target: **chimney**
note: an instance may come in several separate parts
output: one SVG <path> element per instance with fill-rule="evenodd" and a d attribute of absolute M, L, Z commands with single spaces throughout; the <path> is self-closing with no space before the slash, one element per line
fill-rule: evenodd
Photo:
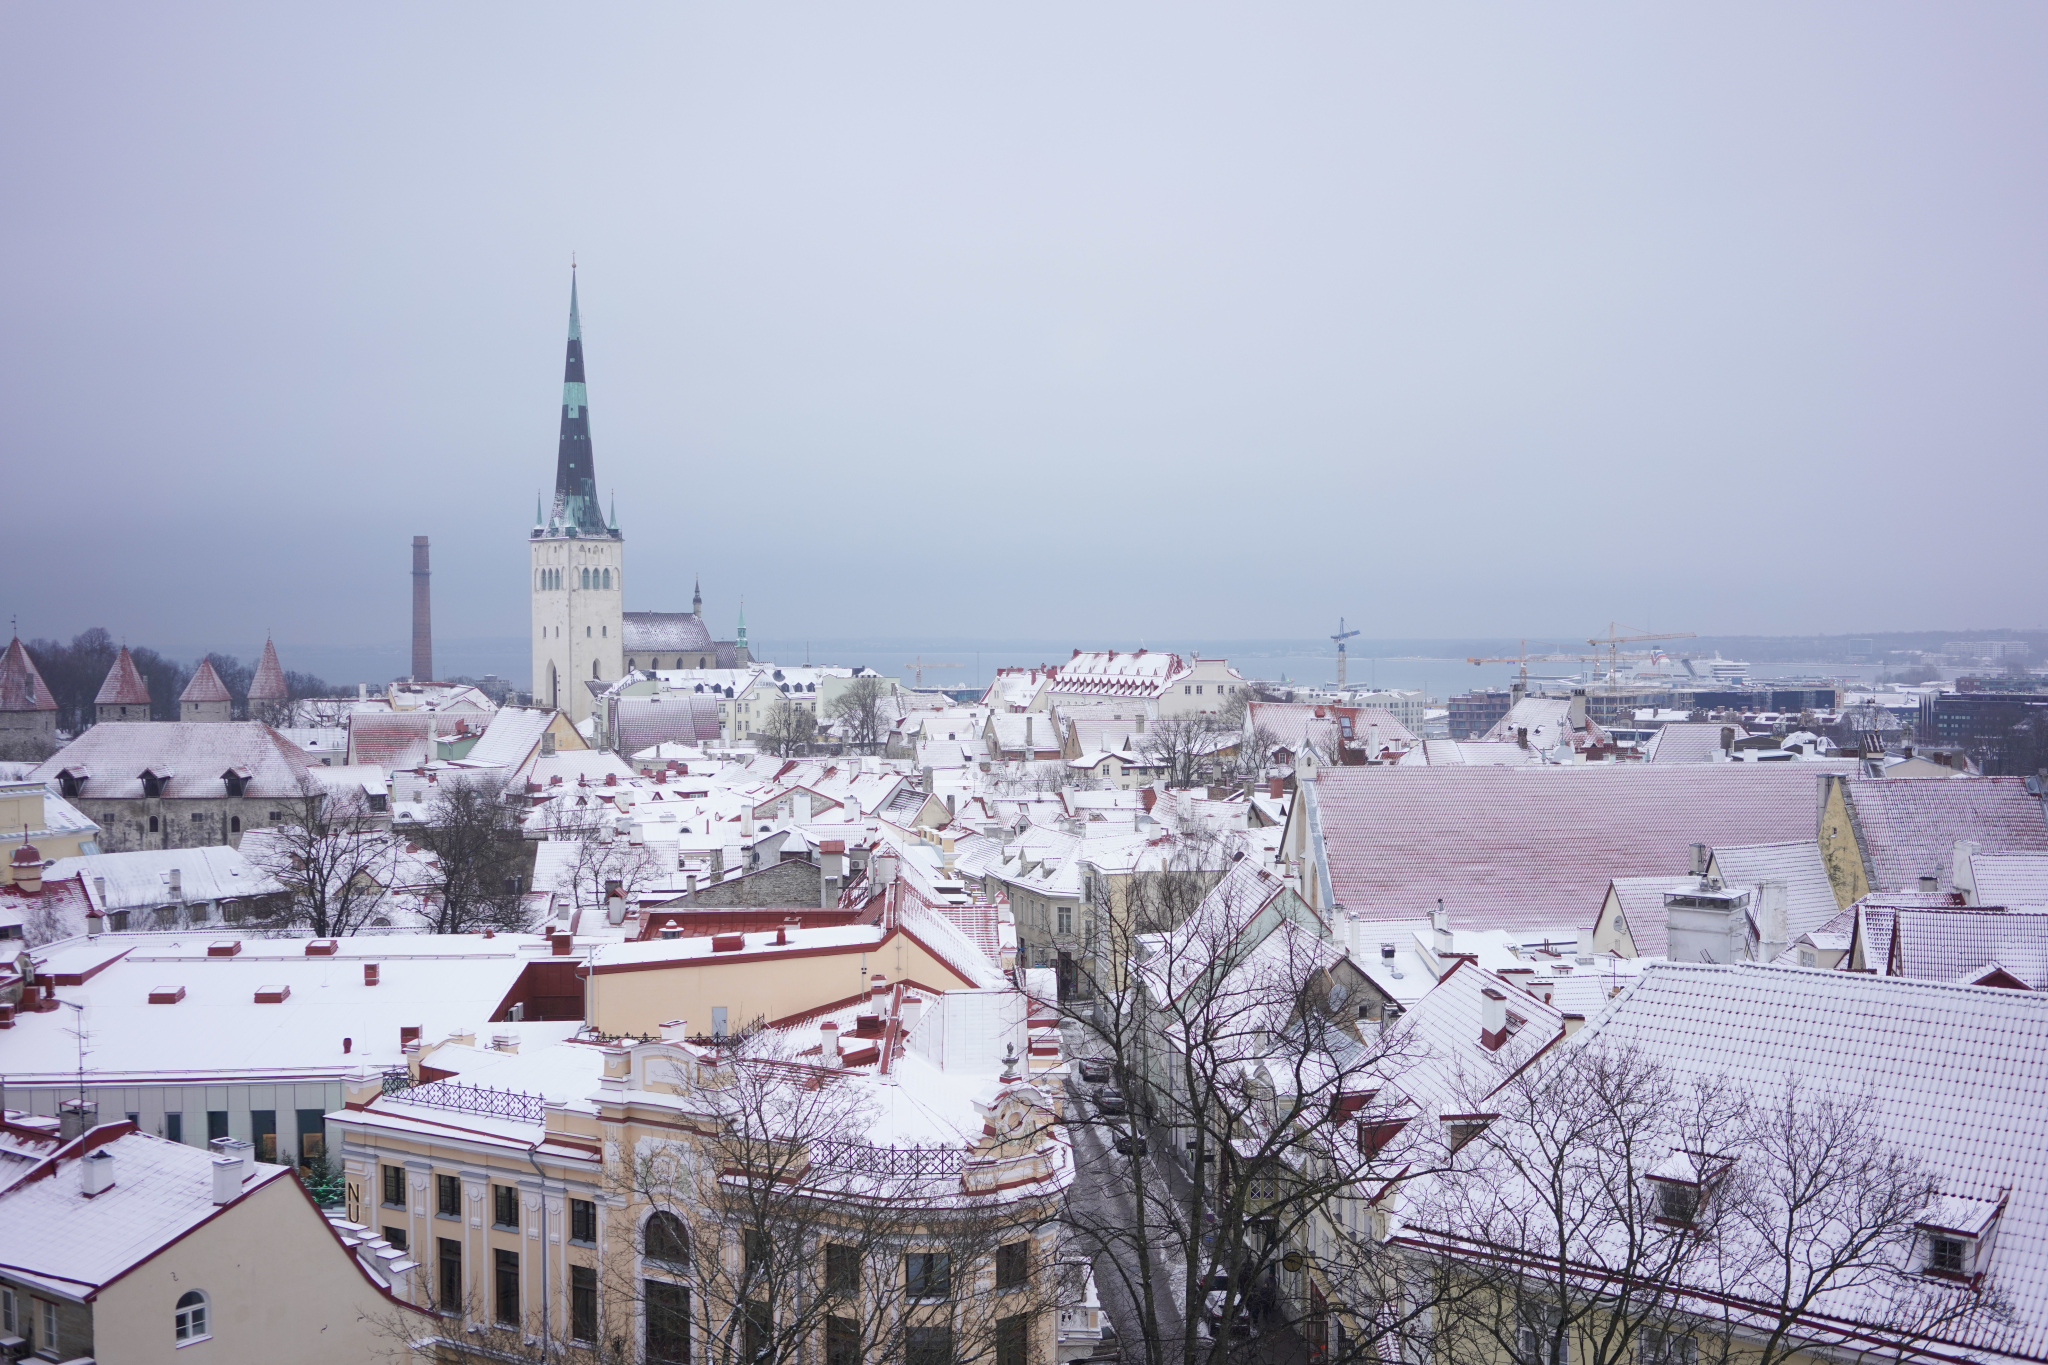
<path fill-rule="evenodd" d="M 1951 886 L 1963 895 L 1965 904 L 1974 906 L 1982 903 L 1976 888 L 1972 858 L 1981 850 L 1978 841 L 1964 839 L 1955 841 L 1952 847 L 1952 867 Z"/>
<path fill-rule="evenodd" d="M 1922 874 L 1919 878 L 1919 890 L 1923 893 L 1936 893 L 1939 889 L 1939 881 L 1938 874 Z"/>
<path fill-rule="evenodd" d="M 412 543 L 413 566 L 412 633 L 412 676 L 417 681 L 429 681 L 434 678 L 432 652 L 429 553 L 429 539 L 425 536 L 414 536 Z"/>
<path fill-rule="evenodd" d="M 1268 778 L 1268 798 L 1277 800 L 1283 798 L 1285 777 L 1276 775 Z"/>
<path fill-rule="evenodd" d="M 873 974 L 871 978 L 871 998 L 879 1005 L 882 999 L 888 994 L 889 986 L 887 979 L 883 974 L 878 972 Z"/>
<path fill-rule="evenodd" d="M 828 1019 L 820 1027 L 822 1063 L 827 1067 L 837 1068 L 841 1061 L 839 1041 L 840 1029 L 837 1023 Z"/>
<path fill-rule="evenodd" d="M 1157 800 L 1157 792 L 1152 786 L 1146 786 L 1140 790 L 1142 807 L 1148 815 L 1154 808 Z"/>
<path fill-rule="evenodd" d="M 669 923 L 661 926 L 658 932 L 660 940 L 667 941 L 677 941 L 683 937 L 683 931 L 681 926 L 673 923 Z"/>
<path fill-rule="evenodd" d="M 242 1186 L 242 1163 L 239 1158 L 223 1155 L 214 1158 L 212 1163 L 213 1185 L 213 1204 L 224 1205 L 231 1203 L 240 1195 Z"/>
<path fill-rule="evenodd" d="M 1433 935 L 1433 946 L 1437 954 L 1450 954 L 1454 949 L 1454 938 L 1448 922 L 1448 916 L 1440 897 L 1436 907 L 1431 914 L 1430 919 Z"/>
<path fill-rule="evenodd" d="M 571 954 L 573 947 L 573 937 L 567 933 L 557 933 L 550 936 L 551 950 L 553 956 L 566 956 Z"/>
<path fill-rule="evenodd" d="M 622 892 L 614 885 L 609 890 L 606 905 L 606 916 L 608 924 L 616 926 L 623 924 L 626 912 L 626 901 Z"/>
<path fill-rule="evenodd" d="M 1701 841 L 1690 844 L 1690 855 L 1688 869 L 1690 876 L 1701 877 L 1706 876 L 1711 857 L 1711 847 Z"/>
<path fill-rule="evenodd" d="M 1735 736 L 1734 726 L 1722 726 L 1720 732 L 1720 747 L 1724 753 L 1732 752 Z"/>
<path fill-rule="evenodd" d="M 1788 945 L 1788 891 L 1786 883 L 1779 881 L 1766 881 L 1761 884 L 1757 915 L 1760 940 L 1757 960 L 1768 963 L 1774 960 Z"/>
<path fill-rule="evenodd" d="M 1568 722 L 1571 730 L 1580 731 L 1587 729 L 1587 696 L 1585 688 L 1576 688 L 1572 690 L 1568 711 Z"/>
<path fill-rule="evenodd" d="M 93 1100 L 76 1098 L 63 1101 L 59 1104 L 60 1138 L 66 1141 L 77 1138 L 97 1125 L 97 1103 Z"/>
<path fill-rule="evenodd" d="M 1034 717 L 1027 712 L 1026 716 L 1025 739 L 1025 756 L 1027 760 L 1035 758 L 1034 723 Z"/>
<path fill-rule="evenodd" d="M 903 1029 L 907 1032 L 915 1027 L 921 1017 L 924 1002 L 916 997 L 906 995 L 900 1008 L 899 1015 Z"/>
<path fill-rule="evenodd" d="M 1498 1050 L 1505 1043 L 1507 1036 L 1506 1007 L 1506 996 L 1496 988 L 1482 988 L 1480 1044 L 1490 1050 Z"/>
<path fill-rule="evenodd" d="M 363 968 L 363 984 L 367 987 L 373 987 L 380 984 L 380 969 L 378 963 L 364 963 Z"/>
<path fill-rule="evenodd" d="M 110 1151 L 103 1147 L 94 1151 L 80 1161 L 81 1194 L 89 1200 L 113 1186 L 115 1159 Z"/>
<path fill-rule="evenodd" d="M 1580 965 L 1590 965 L 1594 958 L 1594 940 L 1595 926 L 1581 926 L 1576 929 L 1576 945 L 1575 958 Z"/>
<path fill-rule="evenodd" d="M 686 874 L 686 895 L 693 898 L 696 894 L 698 887 L 698 874 L 694 871 Z"/>
<path fill-rule="evenodd" d="M 1585 1016 L 1580 1013 L 1565 1013 L 1562 1017 L 1564 1034 L 1568 1037 L 1576 1033 L 1585 1024 Z"/>

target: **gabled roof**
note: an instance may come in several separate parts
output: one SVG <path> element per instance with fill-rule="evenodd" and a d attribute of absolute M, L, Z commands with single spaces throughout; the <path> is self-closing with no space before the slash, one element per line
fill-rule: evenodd
<path fill-rule="evenodd" d="M 2041 803 L 2019 777 L 1931 778 L 1845 778 L 1874 890 L 1890 892 L 1915 888 L 1921 876 L 1933 875 L 1944 892 L 1952 887 L 1953 845 L 1960 839 L 1976 840 L 1982 853 L 2048 853 L 2048 823 Z"/>
<path fill-rule="evenodd" d="M 1748 733 L 1744 727 L 1733 722 L 1671 722 L 1663 726 L 1644 749 L 1643 761 L 1658 764 L 1692 764 L 1708 762 L 1722 751 L 1721 739 L 1724 728 L 1732 730 L 1734 739 L 1746 738 Z"/>
<path fill-rule="evenodd" d="M 266 638 L 264 648 L 248 692 L 248 701 L 281 702 L 289 699 L 289 689 L 271 639 Z"/>
<path fill-rule="evenodd" d="M 57 1148 L 20 1174 L 0 1199 L 0 1257 L 16 1275 L 72 1298 L 86 1298 L 222 1211 L 213 1201 L 213 1152 L 135 1131 L 130 1123 L 105 1124 Z M 112 1158 L 115 1179 L 109 1188 L 88 1199 L 83 1193 L 77 1165 L 100 1152 Z M 290 1174 L 289 1166 L 245 1162 L 240 1199 Z M 0 1140 L 15 1146 L 17 1130 L 10 1125 Z"/>
<path fill-rule="evenodd" d="M 1901 909 L 1894 914 L 1885 974 L 1921 980 L 1974 984 L 1995 966 L 2035 991 L 2048 986 L 2048 912 L 2015 913 L 1997 909 Z"/>
<path fill-rule="evenodd" d="M 1794 1079 L 1807 1096 L 1830 1095 L 1852 1099 L 1877 1136 L 1920 1162 L 1948 1198 L 2006 1204 L 1989 1269 L 2014 1311 L 2009 1321 L 1981 1321 L 1966 1333 L 1967 1346 L 2038 1360 L 2048 1353 L 2048 996 L 2027 992 L 1902 980 L 1854 973 L 1769 966 L 1657 963 L 1571 1042 L 1636 1050 L 1671 1073 L 1679 1084 L 1738 1076 L 1755 1100 L 1769 1105 Z M 1834 1297 L 1815 1306 L 1819 1312 L 1854 1317 L 1862 1303 Z"/>
<path fill-rule="evenodd" d="M 1727 886 L 1759 887 L 1770 881 L 1786 886 L 1787 942 L 1821 927 L 1840 912 L 1816 839 L 1716 848 L 1712 852 L 1712 866 Z"/>
<path fill-rule="evenodd" d="M 629 653 L 709 653 L 714 645 L 710 632 L 701 619 L 693 613 L 667 612 L 624 612 L 623 617 L 623 649 Z"/>
<path fill-rule="evenodd" d="M 2048 854 L 1994 854 L 1978 853 L 1971 857 L 1971 871 L 1974 878 L 1977 903 L 2010 907 L 2048 905 Z"/>
<path fill-rule="evenodd" d="M 1727 765 L 1659 768 L 1640 765 L 1556 765 L 1540 767 L 1353 767 L 1322 769 L 1314 786 L 1333 896 L 1354 914 L 1373 919 L 1414 919 L 1441 899 L 1459 928 L 1562 928 L 1590 924 L 1612 877 L 1664 875 L 1683 865 L 1689 843 L 1754 844 L 1815 837 L 1819 792 L 1814 774 L 1790 765 Z"/>
<path fill-rule="evenodd" d="M 209 659 L 202 659 L 191 679 L 180 695 L 179 702 L 231 702 L 233 698 L 211 663 Z"/>
<path fill-rule="evenodd" d="M 152 703 L 146 683 L 134 662 L 130 650 L 124 644 L 95 699 L 95 705 L 137 705 L 147 707 Z"/>
<path fill-rule="evenodd" d="M 19 638 L 12 639 L 4 655 L 0 657 L 0 712 L 53 711 L 57 709 L 53 696 Z"/>
<path fill-rule="evenodd" d="M 290 797 L 300 795 L 300 778 L 313 764 L 298 747 L 261 722 L 192 723 L 178 722 L 141 722 L 94 726 L 30 773 L 30 779 L 54 784 L 64 772 L 85 780 L 80 796 L 85 799 L 139 799 L 145 795 L 142 774 L 145 769 L 167 779 L 163 795 L 169 799 L 218 798 L 225 794 L 224 775 L 229 769 L 243 769 L 250 775 L 243 794 L 253 797 Z"/>
<path fill-rule="evenodd" d="M 695 744 L 721 737 L 717 700 L 708 693 L 673 692 L 642 697 L 630 696 L 617 698 L 614 721 L 617 751 L 631 755 L 663 743 Z"/>

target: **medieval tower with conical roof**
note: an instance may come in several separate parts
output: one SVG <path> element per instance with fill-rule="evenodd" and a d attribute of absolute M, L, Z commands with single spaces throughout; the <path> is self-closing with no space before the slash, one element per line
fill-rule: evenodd
<path fill-rule="evenodd" d="M 530 536 L 532 583 L 533 694 L 536 705 L 560 709 L 578 723 L 592 713 L 591 681 L 608 682 L 623 674 L 623 539 L 616 525 L 608 523 L 600 508 L 595 479 L 577 291 L 573 276 L 555 488 L 551 506 L 542 504 Z"/>

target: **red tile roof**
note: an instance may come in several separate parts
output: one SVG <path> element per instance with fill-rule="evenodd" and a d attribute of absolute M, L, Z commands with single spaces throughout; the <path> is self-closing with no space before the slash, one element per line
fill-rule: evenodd
<path fill-rule="evenodd" d="M 1954 842 L 1974 839 L 1986 854 L 2048 852 L 2048 825 L 2041 802 L 2026 790 L 2025 779 L 2017 777 L 1845 778 L 1873 889 L 1888 892 L 1916 889 L 1923 874 L 1936 876 L 1940 890 L 1951 889 Z"/>
<path fill-rule="evenodd" d="M 202 659 L 197 670 L 179 697 L 180 702 L 221 702 L 232 701 L 232 697 L 208 659 Z"/>
<path fill-rule="evenodd" d="M 148 706 L 152 702 L 146 682 L 139 673 L 129 650 L 124 644 L 95 699 L 96 705 L 122 704 Z"/>
<path fill-rule="evenodd" d="M 0 711 L 11 712 L 36 711 L 52 711 L 56 709 L 54 698 L 19 638 L 12 639 L 4 655 L 0 657 Z"/>
<path fill-rule="evenodd" d="M 1377 767 L 1327 769 L 1318 775 L 1315 791 L 1334 898 L 1353 914 L 1377 920 L 1421 917 L 1441 896 L 1454 926 L 1473 929 L 1570 927 L 1594 923 L 1611 878 L 1666 875 L 1685 867 L 1689 843 L 1737 846 L 1817 837 L 1819 777 L 1798 765 L 1699 765 L 1695 766 Z"/>
<path fill-rule="evenodd" d="M 262 655 L 248 691 L 248 700 L 252 702 L 286 701 L 289 697 L 289 690 L 272 641 L 267 637 Z"/>

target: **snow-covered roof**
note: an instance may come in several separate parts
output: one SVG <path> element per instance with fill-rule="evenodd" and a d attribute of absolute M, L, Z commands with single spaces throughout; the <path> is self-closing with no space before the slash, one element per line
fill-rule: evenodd
<path fill-rule="evenodd" d="M 2048 1354 L 2048 996 L 2030 992 L 1902 980 L 1845 972 L 1770 966 L 1656 963 L 1573 1042 L 1636 1050 L 1684 1082 L 1738 1078 L 1754 1099 L 1768 1104 L 1795 1080 L 1805 1095 L 1848 1097 L 1881 1140 L 1902 1148 L 1932 1174 L 1943 1197 L 2005 1206 L 1988 1269 L 2014 1310 L 2010 1320 L 1979 1320 L 1957 1344 L 2037 1360 Z M 1835 1297 L 1817 1309 L 1853 1319 L 1863 1303 Z"/>
<path fill-rule="evenodd" d="M 154 908 L 181 899 L 169 886 L 170 873 L 177 872 L 183 900 L 188 903 L 243 899 L 274 894 L 283 889 L 237 848 L 224 845 L 165 850 L 140 850 L 86 855 L 56 860 L 45 874 L 47 880 L 83 875 L 93 907 L 103 913 Z"/>
<path fill-rule="evenodd" d="M 54 784 L 64 772 L 84 780 L 80 795 L 89 799 L 142 799 L 145 793 L 142 775 L 145 769 L 166 779 L 162 794 L 169 799 L 217 799 L 226 795 L 225 774 L 232 768 L 249 773 L 244 795 L 261 799 L 299 796 L 301 777 L 313 766 L 302 751 L 269 726 L 258 722 L 185 723 L 181 722 L 136 722 L 95 725 L 33 771 L 34 780 Z"/>
<path fill-rule="evenodd" d="M 399 1028 L 419 1026 L 428 1042 L 488 1024 L 529 962 L 550 960 L 548 940 L 534 936 L 376 936 L 339 939 L 331 955 L 308 954 L 309 939 L 257 939 L 221 925 L 169 933 L 108 935 L 53 944 L 34 953 L 41 971 L 84 979 L 61 987 L 62 999 L 82 1004 L 91 1040 L 87 1080 L 108 1085 L 175 1072 L 198 1084 L 203 1077 L 244 1080 L 341 1075 L 362 1067 L 402 1064 Z M 10 1084 L 56 1083 L 75 1074 L 77 1056 L 70 1011 L 20 1014 L 6 1040 Z M 291 988 L 282 1004 L 254 1003 L 257 989 L 277 984 Z M 182 988 L 184 997 L 171 1004 L 150 1004 L 151 993 Z M 365 985 L 364 963 L 379 964 L 379 984 Z M 215 944 L 240 944 L 232 955 L 211 955 Z"/>
<path fill-rule="evenodd" d="M 0 1129 L 0 1148 L 25 1151 L 13 1183 L 0 1196 L 0 1259 L 10 1276 L 74 1300 L 84 1299 L 221 1212 L 223 1206 L 214 1204 L 214 1154 L 208 1150 L 134 1131 L 125 1123 L 103 1125 L 62 1147 L 47 1151 L 11 1123 Z M 239 1200 L 290 1174 L 290 1167 L 245 1161 Z M 83 1192 L 80 1162 L 110 1160 L 112 1185 L 88 1198 Z"/>

